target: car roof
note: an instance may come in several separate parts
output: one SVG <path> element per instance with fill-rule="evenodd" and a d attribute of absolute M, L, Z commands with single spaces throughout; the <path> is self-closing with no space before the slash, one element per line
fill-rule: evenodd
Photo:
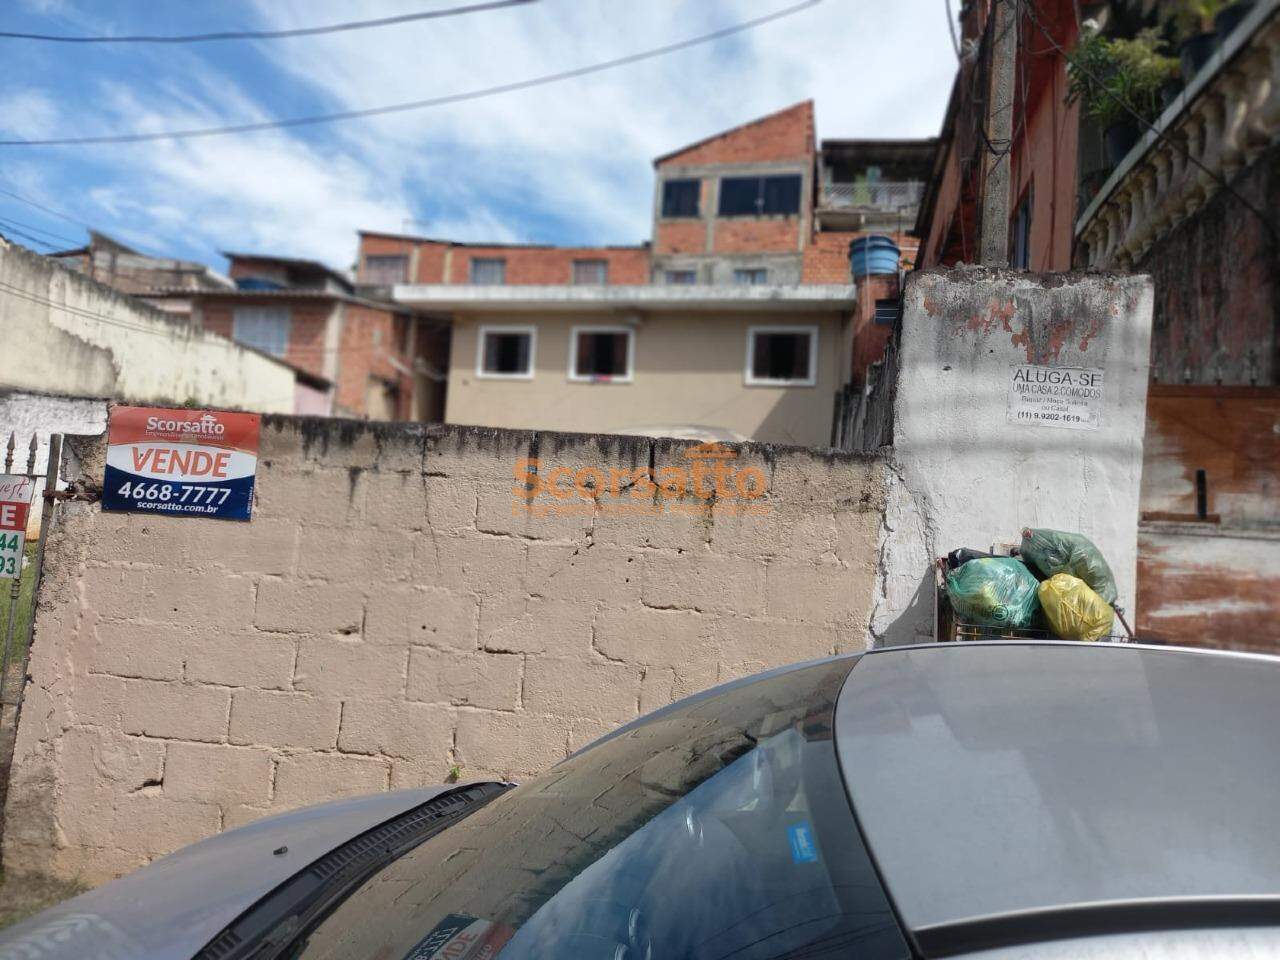
<path fill-rule="evenodd" d="M 870 652 L 854 665 L 837 704 L 835 737 L 839 760 L 857 818 L 901 919 L 927 954 L 1021 942 L 1044 936 L 1177 926 L 1179 917 L 1201 926 L 1280 919 L 1280 752 L 1273 745 L 1280 722 L 1280 658 L 1121 644 L 1016 642 L 939 644 Z"/>

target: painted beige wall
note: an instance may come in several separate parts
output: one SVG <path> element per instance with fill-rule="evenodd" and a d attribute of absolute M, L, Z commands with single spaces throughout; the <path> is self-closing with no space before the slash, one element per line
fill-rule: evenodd
<path fill-rule="evenodd" d="M 0 241 L 0 386 L 83 397 L 112 397 L 135 402 L 169 404 L 187 403 L 268 412 L 292 411 L 295 376 L 289 368 L 218 335 L 192 328 L 185 318 L 169 315 L 42 257 Z"/>
<path fill-rule="evenodd" d="M 821 447 L 829 446 L 834 393 L 843 383 L 849 354 L 840 348 L 848 333 L 839 312 L 779 315 L 762 312 L 732 314 L 650 314 L 636 326 L 634 382 L 601 384 L 569 381 L 568 370 L 571 328 L 576 325 L 621 325 L 617 314 L 552 314 L 458 315 L 454 320 L 446 416 L 449 423 L 586 432 L 622 432 L 644 426 L 686 424 L 722 427 L 757 441 Z M 747 386 L 744 379 L 748 329 L 751 325 L 819 326 L 817 384 L 811 387 Z M 534 379 L 530 380 L 485 379 L 476 376 L 478 330 L 482 325 L 531 324 L 538 328 Z"/>
<path fill-rule="evenodd" d="M 6 812 L 3 869 L 101 882 L 192 841 L 282 810 L 345 795 L 441 782 L 456 763 L 464 779 L 529 776 L 618 725 L 687 694 L 767 667 L 865 647 L 884 487 L 880 461 L 860 456 L 751 445 L 736 447 L 738 465 L 759 469 L 769 481 L 762 514 L 746 515 L 696 499 L 640 501 L 665 513 L 615 513 L 607 498 L 575 500 L 577 513 L 536 517 L 513 509 L 513 467 L 536 443 L 543 468 L 688 466 L 687 442 L 270 417 L 264 420 L 254 518 L 248 524 L 147 514 L 103 514 L 95 503 L 68 502 L 52 527 Z M 102 443 L 78 443 L 89 485 L 100 484 Z"/>

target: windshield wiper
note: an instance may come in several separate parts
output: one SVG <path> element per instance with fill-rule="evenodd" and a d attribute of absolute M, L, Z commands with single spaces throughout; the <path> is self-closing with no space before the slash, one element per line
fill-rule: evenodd
<path fill-rule="evenodd" d="M 485 783 L 452 790 L 358 836 L 311 863 L 246 911 L 205 946 L 192 960 L 273 960 L 285 954 L 288 948 L 376 872 L 442 830 L 469 815 L 511 787 L 507 784 Z"/>

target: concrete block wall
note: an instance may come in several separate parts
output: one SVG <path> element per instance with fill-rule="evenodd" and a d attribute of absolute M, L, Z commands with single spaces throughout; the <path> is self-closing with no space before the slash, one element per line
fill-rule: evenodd
<path fill-rule="evenodd" d="M 752 516 L 687 494 L 662 513 L 611 511 L 608 492 L 536 497 L 533 513 L 515 496 L 518 461 L 534 456 L 545 478 L 555 466 L 604 472 L 687 466 L 690 444 L 673 441 L 270 417 L 264 421 L 254 519 L 246 524 L 139 514 L 103 514 L 95 503 L 68 503 L 52 531 L 6 813 L 4 869 L 101 882 L 194 840 L 279 811 L 345 795 L 442 782 L 457 765 L 462 779 L 528 777 L 614 727 L 684 695 L 762 668 L 866 646 L 883 496 L 882 464 L 872 458 L 757 445 L 734 447 L 739 465 L 757 467 L 769 480 Z M 101 439 L 80 446 L 88 482 L 101 477 Z M 621 485 L 617 499 L 651 511 L 656 500 L 635 501 Z"/>

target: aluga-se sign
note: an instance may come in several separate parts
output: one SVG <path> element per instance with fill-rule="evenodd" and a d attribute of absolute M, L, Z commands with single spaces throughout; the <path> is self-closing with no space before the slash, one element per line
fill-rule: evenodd
<path fill-rule="evenodd" d="M 250 519 L 260 432 L 259 415 L 200 410 L 116 407 L 111 410 L 102 506 L 104 510 L 152 512 L 246 520 Z"/>
<path fill-rule="evenodd" d="M 35 485 L 31 478 L 23 475 L 10 475 L 0 474 L 0 579 L 15 579 L 21 576 L 26 529 Z"/>

